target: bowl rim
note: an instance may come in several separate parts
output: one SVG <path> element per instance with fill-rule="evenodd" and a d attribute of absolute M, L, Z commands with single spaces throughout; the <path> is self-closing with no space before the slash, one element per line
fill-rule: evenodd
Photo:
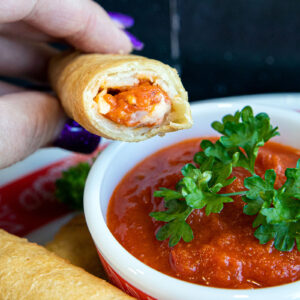
<path fill-rule="evenodd" d="M 96 160 L 87 178 L 84 194 L 84 210 L 88 228 L 97 247 L 108 264 L 122 277 L 131 284 L 146 293 L 152 296 L 161 298 L 161 295 L 165 295 L 164 299 L 174 299 L 173 295 L 187 295 L 186 291 L 190 294 L 196 296 L 192 298 L 197 300 L 196 295 L 203 299 L 221 299 L 225 300 L 235 298 L 242 298 L 262 300 L 273 295 L 280 295 L 280 299 L 295 299 L 295 294 L 299 298 L 300 281 L 290 283 L 278 286 L 255 289 L 228 289 L 204 286 L 197 284 L 184 281 L 164 274 L 148 266 L 140 261 L 128 252 L 114 237 L 108 228 L 101 211 L 100 203 L 100 199 L 101 182 L 105 175 L 105 171 L 114 160 L 115 155 L 121 151 L 128 144 L 123 142 L 113 142 L 106 148 Z M 191 106 L 192 110 L 203 110 L 216 109 L 216 106 L 220 108 L 232 109 L 232 113 L 245 106 L 245 102 L 227 101 L 220 101 L 192 103 Z M 296 122 L 300 125 L 299 113 L 281 108 L 276 108 L 252 103 L 251 106 L 262 111 L 280 113 L 284 110 L 286 114 L 286 119 L 292 122 Z"/>

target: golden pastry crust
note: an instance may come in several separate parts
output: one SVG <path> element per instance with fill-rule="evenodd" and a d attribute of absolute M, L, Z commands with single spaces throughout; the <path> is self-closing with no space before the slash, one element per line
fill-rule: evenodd
<path fill-rule="evenodd" d="M 188 101 L 187 93 L 183 87 L 176 70 L 158 61 L 134 55 L 83 54 L 77 52 L 60 54 L 51 61 L 49 71 L 50 81 L 68 115 L 89 131 L 97 135 L 112 139 L 133 142 L 142 141 L 158 134 L 162 135 L 165 133 L 192 127 L 192 121 L 190 107 Z M 118 88 L 124 86 L 131 86 L 138 83 L 140 79 L 145 79 L 156 85 L 160 86 L 167 94 L 171 102 L 171 110 L 166 119 L 161 125 L 152 127 L 143 126 L 129 127 L 115 123 L 97 112 L 97 104 L 94 100 L 100 89 L 111 88 Z"/>
<path fill-rule="evenodd" d="M 42 247 L 36 244 L 30 243 L 26 240 L 10 234 L 0 229 L 0 300 L 54 300 L 58 299 L 63 300 L 93 300 L 100 299 L 105 300 L 134 299 L 107 282 L 88 273 L 82 269 L 71 264 Z"/>
<path fill-rule="evenodd" d="M 55 236 L 53 240 L 45 245 L 46 248 L 60 257 L 64 258 L 74 265 L 82 268 L 86 271 L 94 275 L 103 279 L 106 279 L 106 275 L 104 270 L 99 259 L 97 251 L 91 236 L 87 227 L 84 215 L 80 214 L 71 219 L 68 223 L 61 227 L 57 234 Z"/>

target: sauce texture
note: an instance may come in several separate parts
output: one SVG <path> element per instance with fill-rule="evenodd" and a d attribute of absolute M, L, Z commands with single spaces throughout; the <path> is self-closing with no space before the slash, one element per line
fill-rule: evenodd
<path fill-rule="evenodd" d="M 255 216 L 243 215 L 243 208 L 245 204 L 239 196 L 234 196 L 234 202 L 225 204 L 221 213 L 206 216 L 203 210 L 194 210 L 187 220 L 194 232 L 194 238 L 189 244 L 181 240 L 173 249 L 168 246 L 168 240 L 161 242 L 156 240 L 155 233 L 165 223 L 157 221 L 149 216 L 149 212 L 164 210 L 163 199 L 153 197 L 153 193 L 160 187 L 173 188 L 181 177 L 180 169 L 187 163 L 192 162 L 194 154 L 200 150 L 200 138 L 184 141 L 161 150 L 150 156 L 136 166 L 124 177 L 115 190 L 110 201 L 107 214 L 107 223 L 110 230 L 123 247 L 138 259 L 153 268 L 168 275 L 187 281 L 203 285 L 225 288 L 245 289 L 273 286 L 295 281 L 300 279 L 300 252 L 295 248 L 289 252 L 280 252 L 273 247 L 273 240 L 262 246 L 254 236 L 252 225 Z M 280 187 L 285 181 L 284 171 L 287 167 L 294 168 L 300 156 L 300 151 L 274 143 L 270 142 L 260 149 L 256 162 L 255 170 L 258 175 L 262 176 L 267 169 L 274 169 L 277 174 L 276 188 Z M 232 174 L 238 178 L 231 185 L 221 190 L 225 193 L 229 193 L 243 190 L 243 179 L 252 175 L 242 168 L 235 168 Z"/>

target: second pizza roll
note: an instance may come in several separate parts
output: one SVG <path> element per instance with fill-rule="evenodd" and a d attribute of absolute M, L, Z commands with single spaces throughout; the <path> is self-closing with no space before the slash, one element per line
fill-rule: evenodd
<path fill-rule="evenodd" d="M 175 69 L 158 61 L 139 56 L 131 55 L 83 54 L 77 52 L 59 54 L 52 60 L 49 71 L 51 84 L 60 99 L 67 114 L 89 131 L 95 134 L 112 139 L 133 142 L 141 141 L 156 135 L 191 127 L 192 123 L 190 108 L 188 101 L 187 94 Z"/>
<path fill-rule="evenodd" d="M 86 224 L 85 218 L 83 214 L 81 214 L 76 216 L 63 226 L 59 230 L 52 241 L 46 244 L 46 248 L 60 257 L 64 258 L 74 265 L 82 268 L 86 271 L 96 276 L 101 278 L 106 279 L 106 275 L 101 263 L 95 246 Z"/>
<path fill-rule="evenodd" d="M 88 273 L 82 269 L 71 264 L 47 250 L 43 247 L 8 233 L 0 229 L 0 300 L 98 300 L 131 300 L 132 298 L 107 282 Z"/>

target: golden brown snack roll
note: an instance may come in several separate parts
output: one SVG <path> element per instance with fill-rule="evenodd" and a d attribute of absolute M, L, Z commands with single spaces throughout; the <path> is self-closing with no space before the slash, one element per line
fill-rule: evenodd
<path fill-rule="evenodd" d="M 192 127 L 192 119 L 187 94 L 175 69 L 158 61 L 135 55 L 85 54 L 77 52 L 67 52 L 57 56 L 50 62 L 49 74 L 51 83 L 68 115 L 89 131 L 95 134 L 112 139 L 133 142 L 142 141 L 158 134 L 162 135 L 169 132 Z"/>
<path fill-rule="evenodd" d="M 81 268 L 74 266 L 43 247 L 33 243 L 29 243 L 27 240 L 10 234 L 0 229 L 0 300 L 93 300 L 106 300 L 133 299 L 109 283 L 86 272 Z"/>

